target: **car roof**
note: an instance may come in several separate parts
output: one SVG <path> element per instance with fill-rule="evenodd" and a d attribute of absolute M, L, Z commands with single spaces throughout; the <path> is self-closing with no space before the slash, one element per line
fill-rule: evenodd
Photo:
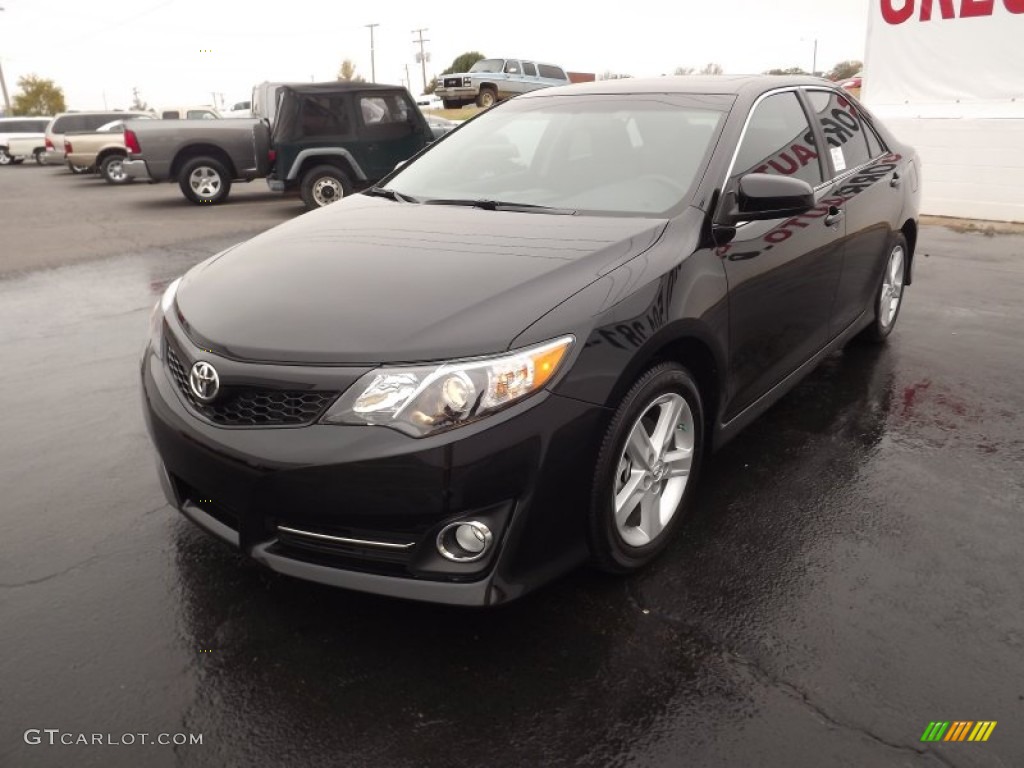
<path fill-rule="evenodd" d="M 535 98 L 557 95 L 636 94 L 657 93 L 672 93 L 708 95 L 717 94 L 728 94 L 740 96 L 752 95 L 777 88 L 792 86 L 835 86 L 824 78 L 810 76 L 728 75 L 700 76 L 684 75 L 647 78 L 624 78 L 589 82 L 538 90 L 521 95 L 516 99 Z"/>
<path fill-rule="evenodd" d="M 362 82 L 342 81 L 301 84 L 282 84 L 280 89 L 302 94 L 314 94 L 326 92 L 353 91 L 371 91 L 375 90 L 384 91 L 405 90 L 403 86 Z"/>

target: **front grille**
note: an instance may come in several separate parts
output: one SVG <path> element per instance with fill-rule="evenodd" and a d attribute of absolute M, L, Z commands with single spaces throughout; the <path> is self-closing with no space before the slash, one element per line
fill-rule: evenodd
<path fill-rule="evenodd" d="M 444 78 L 444 87 L 462 87 L 462 78 Z"/>
<path fill-rule="evenodd" d="M 311 424 L 318 419 L 339 393 L 331 391 L 307 391 L 225 386 L 212 403 L 203 403 L 194 396 L 189 385 L 189 372 L 183 361 L 183 356 L 169 340 L 165 348 L 168 367 L 177 386 L 193 410 L 217 425 L 240 427 L 275 426 L 298 426 Z"/>

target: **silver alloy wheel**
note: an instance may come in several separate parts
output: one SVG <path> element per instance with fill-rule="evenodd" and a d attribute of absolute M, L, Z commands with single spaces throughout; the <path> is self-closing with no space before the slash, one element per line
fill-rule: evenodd
<path fill-rule="evenodd" d="M 12 159 L 11 155 L 9 155 L 5 149 L 0 149 L 0 166 L 10 164 Z"/>
<path fill-rule="evenodd" d="M 336 201 L 344 196 L 344 191 L 341 184 L 338 180 L 328 176 L 324 176 L 316 180 L 312 186 L 312 196 L 314 201 L 318 206 L 322 207 Z"/>
<path fill-rule="evenodd" d="M 892 251 L 886 269 L 879 299 L 879 320 L 882 328 L 887 329 L 893 322 L 897 313 L 902 296 L 904 279 L 904 248 L 898 244 Z"/>
<path fill-rule="evenodd" d="M 115 159 L 108 163 L 106 167 L 108 177 L 113 181 L 117 183 L 123 182 L 128 178 L 123 168 L 123 159 Z"/>
<path fill-rule="evenodd" d="M 614 486 L 615 529 L 625 544 L 635 547 L 645 546 L 655 541 L 674 516 L 685 491 L 693 461 L 695 432 L 692 411 L 686 400 L 679 394 L 667 392 L 650 403 L 633 425 L 619 460 Z"/>
<path fill-rule="evenodd" d="M 197 166 L 191 173 L 189 177 L 189 183 L 192 190 L 201 198 L 213 198 L 218 194 L 222 186 L 222 181 L 219 173 L 214 169 L 208 166 Z"/>

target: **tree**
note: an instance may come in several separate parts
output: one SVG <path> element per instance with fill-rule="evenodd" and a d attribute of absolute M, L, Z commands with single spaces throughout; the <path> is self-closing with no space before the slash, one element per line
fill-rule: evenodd
<path fill-rule="evenodd" d="M 676 67 L 674 71 L 674 75 L 679 76 L 691 75 L 694 74 L 695 70 L 693 67 Z"/>
<path fill-rule="evenodd" d="M 607 70 L 597 76 L 597 80 L 604 80 L 627 79 L 634 77 L 630 74 L 616 73 Z"/>
<path fill-rule="evenodd" d="M 776 68 L 768 70 L 763 74 L 772 75 L 804 75 L 808 73 L 800 67 L 792 67 L 788 68 Z"/>
<path fill-rule="evenodd" d="M 13 100 L 12 114 L 23 116 L 47 116 L 66 111 L 66 104 L 63 89 L 55 85 L 53 80 L 41 78 L 33 74 L 29 74 L 18 79 L 18 83 L 21 93 L 16 94 Z"/>
<path fill-rule="evenodd" d="M 835 81 L 846 80 L 858 73 L 863 69 L 863 63 L 856 60 L 846 60 L 838 63 L 824 76 L 830 80 Z"/>
<path fill-rule="evenodd" d="M 714 63 L 709 63 L 700 70 L 700 75 L 719 75 L 723 74 L 723 68 L 720 64 Z"/>
<path fill-rule="evenodd" d="M 442 75 L 446 74 L 461 73 L 468 72 L 475 63 L 486 58 L 482 53 L 476 51 L 472 51 L 461 54 L 454 59 L 451 66 L 443 71 Z"/>
<path fill-rule="evenodd" d="M 358 83 L 365 82 L 364 78 L 356 73 L 356 68 L 354 64 L 351 60 L 346 58 L 341 63 L 337 76 L 338 81 L 356 82 Z"/>

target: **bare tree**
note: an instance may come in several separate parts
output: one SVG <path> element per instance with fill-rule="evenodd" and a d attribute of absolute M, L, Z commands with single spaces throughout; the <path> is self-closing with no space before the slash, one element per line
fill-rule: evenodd
<path fill-rule="evenodd" d="M 723 68 L 720 64 L 714 63 L 709 63 L 700 70 L 700 75 L 719 75 L 723 74 Z"/>
<path fill-rule="evenodd" d="M 836 64 L 829 72 L 824 75 L 828 79 L 835 81 L 845 80 L 855 75 L 863 69 L 863 63 L 856 60 L 846 60 Z"/>
<path fill-rule="evenodd" d="M 338 81 L 359 82 L 365 82 L 364 78 L 356 73 L 356 68 L 354 64 L 351 60 L 346 58 L 341 63 L 337 76 Z"/>
<path fill-rule="evenodd" d="M 676 67 L 673 74 L 677 76 L 681 76 L 690 75 L 694 74 L 696 68 L 690 67 Z"/>

